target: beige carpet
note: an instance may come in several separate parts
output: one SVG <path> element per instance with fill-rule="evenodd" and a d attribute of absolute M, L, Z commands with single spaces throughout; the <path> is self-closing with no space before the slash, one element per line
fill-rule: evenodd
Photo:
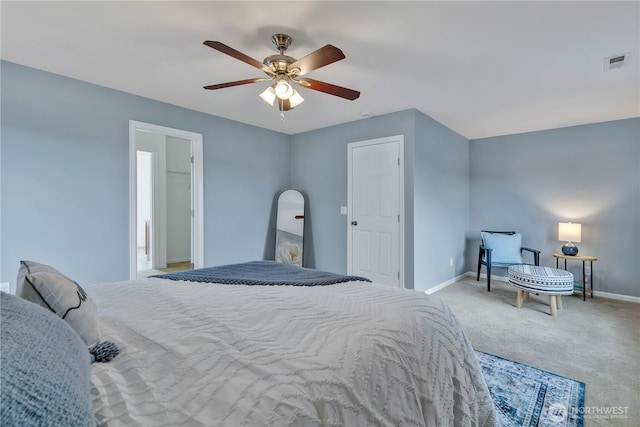
<path fill-rule="evenodd" d="M 482 277 L 479 283 L 473 278 L 467 277 L 433 294 L 449 304 L 460 321 L 476 349 L 581 381 L 586 383 L 585 426 L 640 426 L 640 304 L 596 297 L 583 302 L 580 296 L 562 296 L 563 307 L 555 318 L 549 315 L 548 296 L 531 295 L 530 301 L 525 303 L 520 310 L 515 307 L 517 289 L 505 282 L 493 280 L 491 293 L 486 292 L 486 282 Z"/>
<path fill-rule="evenodd" d="M 192 262 L 188 261 L 183 262 L 169 263 L 166 268 L 158 269 L 142 269 L 137 271 L 137 278 L 139 279 L 148 277 L 152 275 L 168 273 L 172 273 L 191 269 L 191 263 Z"/>
<path fill-rule="evenodd" d="M 168 263 L 166 268 L 161 269 L 162 271 L 166 273 L 170 273 L 188 270 L 192 268 L 191 266 L 191 262 L 189 261 L 186 261 L 182 262 Z"/>

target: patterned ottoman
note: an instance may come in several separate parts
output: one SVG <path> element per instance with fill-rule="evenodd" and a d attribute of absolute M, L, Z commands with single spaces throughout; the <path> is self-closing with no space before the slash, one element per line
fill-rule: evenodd
<path fill-rule="evenodd" d="M 573 274 L 567 271 L 555 268 L 527 265 L 515 265 L 508 268 L 509 283 L 519 288 L 516 304 L 517 308 L 521 308 L 523 300 L 528 301 L 530 292 L 538 294 L 548 294 L 551 316 L 557 316 L 557 309 L 562 309 L 561 295 L 572 295 L 574 288 L 574 281 Z"/>

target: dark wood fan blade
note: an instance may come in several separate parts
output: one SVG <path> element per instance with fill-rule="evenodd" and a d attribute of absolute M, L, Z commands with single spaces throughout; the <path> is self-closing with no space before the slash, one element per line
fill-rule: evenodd
<path fill-rule="evenodd" d="M 212 48 L 248 64 L 264 71 L 270 74 L 274 74 L 272 70 L 267 66 L 261 62 L 218 41 L 206 41 L 202 43 Z"/>
<path fill-rule="evenodd" d="M 322 92 L 350 100 L 354 100 L 360 97 L 360 92 L 354 90 L 339 86 L 320 81 L 307 78 L 304 78 L 297 81 L 302 87 Z"/>
<path fill-rule="evenodd" d="M 264 78 L 255 78 L 251 79 L 248 79 L 230 82 L 212 85 L 204 86 L 204 89 L 212 90 L 230 87 L 259 82 L 266 81 L 272 79 Z"/>
<path fill-rule="evenodd" d="M 296 68 L 301 70 L 295 74 L 300 75 L 300 76 L 327 65 L 336 62 L 345 58 L 345 56 L 341 50 L 331 45 L 325 45 L 325 46 L 290 64 L 286 69 L 290 72 Z"/>

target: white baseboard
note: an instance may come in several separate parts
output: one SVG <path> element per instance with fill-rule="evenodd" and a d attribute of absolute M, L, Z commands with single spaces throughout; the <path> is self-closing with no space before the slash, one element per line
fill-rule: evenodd
<path fill-rule="evenodd" d="M 452 284 L 465 277 L 476 277 L 477 272 L 468 271 L 455 277 L 425 291 L 425 294 L 431 294 L 443 289 Z M 598 297 L 640 303 L 640 297 L 636 297 L 599 291 L 595 290 L 594 293 L 594 297 Z M 508 282 L 508 277 L 504 276 L 492 275 L 492 280 L 497 281 Z M 480 277 L 486 280 L 486 274 L 481 272 Z"/>
<path fill-rule="evenodd" d="M 425 294 L 429 295 L 447 287 L 448 286 L 456 282 L 466 276 L 469 273 L 464 273 L 437 285 L 436 286 L 431 288 L 424 291 Z"/>
<path fill-rule="evenodd" d="M 597 297 L 612 299 L 619 300 L 627 301 L 631 302 L 640 303 L 640 297 L 637 297 L 611 293 L 599 291 L 594 291 L 593 294 Z"/>

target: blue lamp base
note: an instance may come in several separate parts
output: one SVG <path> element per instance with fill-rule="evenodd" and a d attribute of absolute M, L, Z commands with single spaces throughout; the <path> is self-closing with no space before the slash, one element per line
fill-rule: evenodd
<path fill-rule="evenodd" d="M 569 242 L 568 243 L 562 246 L 562 254 L 570 256 L 574 256 L 578 254 L 578 247 L 573 244 Z"/>

